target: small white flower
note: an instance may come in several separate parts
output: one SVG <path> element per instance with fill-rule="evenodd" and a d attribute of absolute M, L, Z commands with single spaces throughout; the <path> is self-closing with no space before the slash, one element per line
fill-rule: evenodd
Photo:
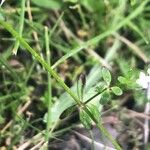
<path fill-rule="evenodd" d="M 144 72 L 140 72 L 139 79 L 136 80 L 136 83 L 142 87 L 143 89 L 147 89 L 150 83 L 150 69 L 147 70 L 148 75 L 147 76 Z"/>
<path fill-rule="evenodd" d="M 4 0 L 0 0 L 1 2 L 0 1 L 0 6 L 2 6 L 2 4 L 6 1 Z"/>

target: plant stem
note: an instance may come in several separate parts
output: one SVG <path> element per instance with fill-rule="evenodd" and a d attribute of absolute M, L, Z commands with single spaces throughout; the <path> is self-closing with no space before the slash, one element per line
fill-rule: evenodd
<path fill-rule="evenodd" d="M 22 37 L 23 29 L 24 25 L 24 21 L 25 9 L 25 4 L 26 0 L 21 0 L 21 7 L 20 18 L 19 22 L 20 26 L 19 27 L 19 36 Z M 19 47 L 19 43 L 18 39 L 15 43 L 15 45 L 13 49 L 13 53 L 16 55 Z"/>
<path fill-rule="evenodd" d="M 97 93 L 90 98 L 83 103 L 86 104 L 92 100 L 99 95 L 104 92 L 107 88 L 104 88 L 102 91 Z"/>
<path fill-rule="evenodd" d="M 122 150 L 119 145 L 113 138 L 109 133 L 103 126 L 101 122 L 102 121 L 98 121 L 96 120 L 100 118 L 98 118 L 96 119 L 92 114 L 86 107 L 84 104 L 82 104 L 78 98 L 71 90 L 62 80 L 57 74 L 49 65 L 46 61 L 42 59 L 38 53 L 36 53 L 36 51 L 30 47 L 28 43 L 21 37 L 20 36 L 10 25 L 2 20 L 0 20 L 0 24 L 6 29 L 18 40 L 19 40 L 20 44 L 22 44 L 22 46 L 28 50 L 35 58 L 35 59 L 39 61 L 42 65 L 49 73 L 49 74 L 53 76 L 59 84 L 59 85 L 63 87 L 68 94 L 72 97 L 79 107 L 80 106 L 84 106 L 82 107 L 86 110 L 85 111 L 96 124 L 97 126 L 104 135 L 110 140 L 117 150 Z"/>
<path fill-rule="evenodd" d="M 52 85 L 51 79 L 51 75 L 47 74 L 48 86 L 47 95 L 48 93 L 47 100 L 48 101 L 47 108 L 48 109 L 47 116 L 47 121 L 46 136 L 46 141 L 48 144 L 49 136 L 49 132 L 51 125 L 51 114 L 52 100 L 52 88 L 51 83 Z M 47 62 L 50 67 L 51 65 L 51 57 L 49 43 L 49 38 L 48 27 L 45 27 L 45 42 L 46 50 Z"/>
<path fill-rule="evenodd" d="M 101 120 L 99 118 L 95 118 L 95 116 L 93 116 L 93 115 L 86 106 L 83 106 L 83 108 L 85 111 L 96 124 L 100 131 L 101 132 L 109 139 L 117 150 L 122 150 L 122 148 L 120 146 L 115 140 L 112 136 L 102 124 Z"/>
<path fill-rule="evenodd" d="M 22 45 L 27 50 L 33 55 L 31 56 L 34 56 L 36 60 L 38 60 L 42 65 L 49 73 L 50 74 L 53 76 L 63 89 L 65 89 L 65 92 L 66 90 L 68 94 L 75 100 L 78 105 L 82 104 L 81 103 L 78 98 L 71 90 L 62 80 L 52 68 L 46 63 L 44 59 L 42 59 L 38 53 L 33 49 L 32 49 L 26 41 L 21 37 L 20 38 L 19 34 L 11 27 L 12 26 L 2 20 L 0 20 L 0 24 L 12 34 Z"/>

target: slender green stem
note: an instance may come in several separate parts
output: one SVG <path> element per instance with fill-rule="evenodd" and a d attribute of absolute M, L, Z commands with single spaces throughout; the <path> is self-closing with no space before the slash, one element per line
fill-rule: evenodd
<path fill-rule="evenodd" d="M 24 24 L 24 20 L 25 10 L 25 1 L 27 0 L 21 0 L 21 8 L 20 17 L 19 26 L 20 24 L 19 29 L 19 34 L 21 38 L 22 36 Z M 14 50 L 13 48 L 13 52 L 16 56 L 19 46 L 19 42 L 18 39 L 15 43 Z"/>
<path fill-rule="evenodd" d="M 51 79 L 51 75 L 47 74 L 48 86 L 48 93 L 47 91 L 48 96 L 47 97 L 48 105 L 46 106 L 48 106 L 47 110 L 48 108 L 47 119 L 47 123 L 46 136 L 46 140 L 48 143 L 49 136 L 49 132 L 51 125 L 51 113 L 52 99 L 52 89 L 51 82 L 52 84 Z M 50 67 L 51 65 L 51 57 L 49 43 L 50 45 L 49 40 L 49 38 L 48 27 L 45 27 L 45 42 L 46 50 L 47 62 Z"/>
<path fill-rule="evenodd" d="M 77 6 L 79 14 L 81 18 L 83 25 L 84 28 L 87 28 L 88 26 L 86 22 L 85 16 L 84 15 L 82 11 L 81 5 L 78 5 L 78 8 Z"/>
<path fill-rule="evenodd" d="M 7 99 L 15 98 L 21 96 L 25 94 L 25 92 L 23 90 L 21 91 L 10 94 L 5 95 L 0 97 L 0 103 L 3 104 L 1 103 Z"/>
<path fill-rule="evenodd" d="M 26 48 L 35 58 L 35 59 L 39 61 L 42 65 L 56 80 L 66 91 L 76 102 L 78 106 L 85 106 L 82 108 L 84 108 L 86 112 L 90 117 L 96 124 L 103 134 L 110 140 L 117 150 L 121 150 L 120 146 L 119 145 L 113 138 L 109 133 L 103 126 L 101 122 L 97 121 L 97 120 L 92 114 L 86 107 L 84 104 L 82 104 L 78 98 L 71 90 L 62 80 L 57 74 L 49 65 L 49 64 L 42 59 L 38 53 L 36 53 L 36 51 L 30 47 L 26 41 L 21 37 L 19 35 L 9 24 L 1 20 L 0 19 L 0 24 L 6 29 L 16 38 L 19 40 L 20 44 Z"/>
<path fill-rule="evenodd" d="M 71 90 L 57 74 L 45 61 L 45 60 L 41 58 L 39 54 L 33 49 L 32 49 L 26 41 L 21 37 L 19 35 L 9 24 L 2 20 L 0 20 L 0 24 L 6 29 L 18 40 L 19 40 L 20 44 L 23 44 L 21 45 L 27 49 L 25 50 L 28 50 L 32 55 L 33 57 L 34 55 L 35 59 L 39 61 L 42 65 L 49 73 L 50 74 L 51 74 L 65 91 L 67 91 L 68 94 L 75 100 L 78 105 L 82 104 L 81 103 L 77 96 L 71 91 Z"/>
<path fill-rule="evenodd" d="M 77 88 L 78 97 L 81 101 L 83 106 L 84 105 L 85 105 L 91 101 L 99 95 L 106 90 L 105 88 L 102 92 L 99 93 L 99 92 L 94 95 L 84 102 L 83 101 L 80 97 L 79 91 L 79 87 L 78 86 Z M 64 115 L 63 114 L 68 114 L 68 110 L 69 112 L 69 114 L 73 112 L 76 108 L 77 104 L 75 104 L 69 107 L 69 108 L 64 111 L 64 113 L 62 113 L 61 117 L 62 116 L 63 119 L 64 117 L 63 118 Z M 78 85 L 78 83 L 77 81 L 77 87 Z"/>
<path fill-rule="evenodd" d="M 15 71 L 10 67 L 5 58 L 4 59 L 2 54 L 0 57 L 0 66 L 3 65 L 5 66 L 5 70 L 6 68 L 11 74 L 15 80 L 19 82 L 20 78 L 19 80 L 19 77 Z"/>
<path fill-rule="evenodd" d="M 12 8 L 8 9 L 7 10 L 5 9 L 1 9 L 0 12 L 1 12 L 5 14 L 10 14 L 19 13 L 23 10 L 20 8 Z M 42 9 L 35 7 L 33 7 L 31 8 L 32 12 L 40 12 L 41 10 Z M 25 12 L 29 11 L 27 10 L 29 9 L 25 8 Z"/>
<path fill-rule="evenodd" d="M 51 138 L 51 134 L 55 125 L 52 127 L 50 126 L 52 125 L 51 120 L 51 115 L 52 99 L 52 94 L 51 75 L 47 74 L 48 86 L 48 94 L 47 92 L 48 96 L 47 95 L 48 99 L 47 97 L 48 101 L 48 106 L 47 110 L 48 108 L 47 117 L 47 121 L 46 136 L 46 140 L 48 144 L 48 140 L 50 136 Z M 45 27 L 45 39 L 46 53 L 47 59 L 47 63 L 51 68 L 51 54 L 50 47 L 50 43 L 52 36 L 56 29 L 60 21 L 64 14 L 65 13 L 62 13 L 53 27 L 52 30 L 49 31 L 48 27 Z M 50 129 L 51 127 L 51 131 Z M 57 123 L 56 124 L 57 126 Z"/>
<path fill-rule="evenodd" d="M 86 104 L 92 100 L 99 95 L 104 92 L 107 88 L 104 88 L 102 91 L 97 93 L 90 98 L 83 103 Z"/>
<path fill-rule="evenodd" d="M 122 149 L 112 136 L 102 124 L 101 120 L 99 118 L 95 118 L 95 116 L 93 116 L 93 115 L 90 111 L 86 106 L 83 106 L 84 111 L 85 111 L 96 124 L 100 131 L 101 132 L 109 139 L 117 150 L 122 150 Z"/>
<path fill-rule="evenodd" d="M 60 15 L 52 29 L 53 30 L 50 30 L 49 38 L 50 37 L 51 38 L 53 34 L 56 30 L 56 29 L 61 21 L 64 15 L 64 12 L 62 12 L 61 15 Z"/>
<path fill-rule="evenodd" d="M 34 60 L 30 67 L 25 79 L 24 84 L 25 87 L 29 79 L 30 78 L 36 64 L 36 60 Z"/>
<path fill-rule="evenodd" d="M 100 118 L 95 118 L 91 112 L 86 106 L 87 105 L 82 104 L 78 98 L 71 90 L 62 80 L 47 62 L 42 59 L 28 44 L 21 36 L 21 35 L 16 32 L 9 24 L 1 20 L 0 19 L 0 24 L 12 34 L 20 43 L 23 46 L 35 57 L 35 59 L 39 61 L 42 65 L 50 74 L 50 75 L 54 77 L 57 81 L 66 91 L 76 102 L 78 105 L 79 106 L 83 105 L 83 108 L 85 111 L 96 124 L 103 134 L 110 140 L 117 150 L 121 150 L 121 148 L 119 145 L 113 138 L 109 133 L 103 126 L 101 122 L 101 121 L 97 120 Z M 128 16 L 115 27 L 114 28 L 113 30 L 109 30 L 102 34 L 84 43 L 84 44 L 73 50 L 69 53 L 65 55 L 62 59 L 57 62 L 54 66 L 55 67 L 60 63 L 72 56 L 81 50 L 81 49 L 86 48 L 91 45 L 98 43 L 98 41 L 99 41 L 109 35 L 115 33 L 113 32 L 119 29 L 126 24 L 132 19 L 138 16 L 142 11 L 148 0 L 146 0 L 141 3 L 141 4 L 132 14 Z"/>

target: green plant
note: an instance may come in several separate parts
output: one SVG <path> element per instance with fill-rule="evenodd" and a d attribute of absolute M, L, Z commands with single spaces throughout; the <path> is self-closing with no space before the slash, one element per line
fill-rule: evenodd
<path fill-rule="evenodd" d="M 98 127 L 117 149 L 122 149 L 103 126 L 101 117 L 106 114 L 114 111 L 117 116 L 127 107 L 124 103 L 124 99 L 131 95 L 133 100 L 136 100 L 132 107 L 134 107 L 142 109 L 145 105 L 146 100 L 144 92 L 138 92 L 141 90 L 136 83 L 140 69 L 149 61 L 149 53 L 148 48 L 149 38 L 148 5 L 149 1 L 124 1 L 118 0 L 106 1 L 78 0 L 50 1 L 44 0 L 42 4 L 39 0 L 26 1 L 22 0 L 23 1 L 5 2 L 0 9 L 0 49 L 2 51 L 0 58 L 0 77 L 1 81 L 0 90 L 0 125 L 2 125 L 0 143 L 4 143 L 7 138 L 11 139 L 11 144 L 6 146 L 11 149 L 14 146 L 20 147 L 26 145 L 26 148 L 33 147 L 38 143 L 39 147 L 42 145 L 48 145 L 48 141 L 60 136 L 64 132 L 72 128 L 69 124 L 60 130 L 59 125 L 70 117 L 69 114 L 79 109 L 80 121 L 89 131 L 94 121 Z M 134 144 L 138 147 L 138 137 L 136 141 L 130 137 L 126 142 Z M 19 50 L 16 56 L 12 55 L 12 49 Z M 122 124 L 125 124 L 125 118 L 122 114 Z M 26 131 L 33 133 L 26 136 Z M 139 133 L 134 134 L 134 131 L 130 133 L 137 136 Z M 20 139 L 26 139 L 21 143 Z M 121 129 L 124 128 L 118 123 Z M 118 130 L 121 136 L 123 134 Z M 12 38 L 9 32 L 13 35 Z M 133 122 L 132 126 L 136 125 Z M 125 145 L 121 144 L 122 148 Z M 112 76 L 109 70 L 112 72 Z"/>
<path fill-rule="evenodd" d="M 43 66 L 57 81 L 60 85 L 61 86 L 65 89 L 68 94 L 72 97 L 79 107 L 83 108 L 83 112 L 84 110 L 90 118 L 95 122 L 97 126 L 103 133 L 108 139 L 109 137 L 109 139 L 116 148 L 116 149 L 121 150 L 120 146 L 117 143 L 113 138 L 103 126 L 99 121 L 98 122 L 96 117 L 95 119 L 95 117 L 92 113 L 86 106 L 87 105 L 83 105 L 81 101 L 78 98 L 69 88 L 61 79 L 53 69 L 52 71 L 52 68 L 35 52 L 37 51 L 35 51 L 28 45 L 24 39 L 20 37 L 16 31 L 14 30 L 13 29 L 10 25 L 1 20 L 0 19 L 0 24 L 8 30 L 13 36 L 17 38 L 22 45 L 39 61 Z"/>

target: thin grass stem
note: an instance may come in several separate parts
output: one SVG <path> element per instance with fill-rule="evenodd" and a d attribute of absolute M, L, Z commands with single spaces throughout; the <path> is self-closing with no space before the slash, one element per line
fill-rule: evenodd
<path fill-rule="evenodd" d="M 21 38 L 22 36 L 24 26 L 24 22 L 25 10 L 25 4 L 26 0 L 21 0 L 21 9 L 19 23 L 19 34 Z M 16 55 L 20 44 L 18 39 L 15 43 L 15 45 L 13 49 L 13 54 L 15 54 Z"/>
<path fill-rule="evenodd" d="M 48 102 L 47 107 L 47 111 L 48 109 L 47 116 L 47 121 L 46 136 L 46 141 L 48 144 L 49 137 L 49 133 L 51 125 L 51 115 L 52 99 L 52 87 L 51 83 L 52 84 L 51 80 L 51 76 L 48 72 L 47 74 L 48 85 L 47 96 L 47 104 Z M 46 55 L 46 60 L 48 65 L 51 66 L 51 56 L 50 49 L 49 36 L 48 27 L 45 27 L 45 39 Z"/>

